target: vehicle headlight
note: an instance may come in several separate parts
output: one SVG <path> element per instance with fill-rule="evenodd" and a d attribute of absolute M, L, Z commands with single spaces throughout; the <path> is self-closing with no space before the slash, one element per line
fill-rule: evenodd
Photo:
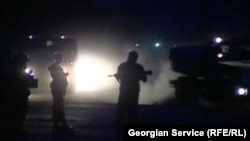
<path fill-rule="evenodd" d="M 30 68 L 26 68 L 25 71 L 25 73 L 31 76 L 34 76 L 34 71 Z"/>
<path fill-rule="evenodd" d="M 236 90 L 236 94 L 241 96 L 248 95 L 248 89 L 243 87 L 238 87 Z"/>
<path fill-rule="evenodd" d="M 220 37 L 216 37 L 214 40 L 214 42 L 218 44 L 222 42 L 224 40 Z"/>
<path fill-rule="evenodd" d="M 222 58 L 223 56 L 223 54 L 222 53 L 218 53 L 217 56 L 218 58 Z"/>
<path fill-rule="evenodd" d="M 110 85 L 110 79 L 107 78 L 107 74 L 111 73 L 109 72 L 114 72 L 114 70 L 111 65 L 102 59 L 100 59 L 90 56 L 85 56 L 81 57 L 80 57 L 78 61 L 75 64 L 74 70 L 75 82 L 75 89 L 77 92 L 86 91 L 95 91 L 99 89 L 104 88 Z"/>

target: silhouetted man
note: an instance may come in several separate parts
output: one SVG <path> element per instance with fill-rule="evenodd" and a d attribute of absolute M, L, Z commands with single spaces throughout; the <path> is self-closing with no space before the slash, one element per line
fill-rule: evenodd
<path fill-rule="evenodd" d="M 67 81 L 67 77 L 69 74 L 64 72 L 63 68 L 59 65 L 62 63 L 63 58 L 62 54 L 58 53 L 56 53 L 55 56 L 55 62 L 49 66 L 48 71 L 49 69 L 52 79 L 52 81 L 50 85 L 53 99 L 53 113 L 52 117 L 54 124 L 54 128 L 61 128 L 68 129 L 70 128 L 67 124 L 65 117 L 64 100 L 68 83 Z"/>
<path fill-rule="evenodd" d="M 116 78 L 119 82 L 120 84 L 120 92 L 118 100 L 118 104 L 117 119 L 118 128 L 122 128 L 121 127 L 124 123 L 125 122 L 131 123 L 136 121 L 137 113 L 137 107 L 139 98 L 140 86 L 140 81 L 146 82 L 147 81 L 147 77 L 144 70 L 143 66 L 137 63 L 138 55 L 139 54 L 135 51 L 130 51 L 132 52 L 129 52 L 127 61 L 119 65 L 118 68 Z"/>
<path fill-rule="evenodd" d="M 28 102 L 28 98 L 30 94 L 28 78 L 28 76 L 25 72 L 26 67 L 28 60 L 28 55 L 23 52 L 19 52 L 14 54 L 9 65 L 6 65 L 8 72 L 5 72 L 4 81 L 2 84 L 4 85 L 1 90 L 3 95 L 3 115 L 0 115 L 4 117 L 2 122 L 4 126 L 3 130 L 5 133 L 5 135 L 14 135 L 13 137 L 16 135 L 22 135 L 23 131 L 22 129 L 23 125 L 23 121 L 24 121 L 26 117 L 29 104 Z"/>

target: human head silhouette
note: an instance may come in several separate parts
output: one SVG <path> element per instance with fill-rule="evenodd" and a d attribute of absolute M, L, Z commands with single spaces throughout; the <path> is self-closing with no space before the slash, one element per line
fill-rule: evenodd
<path fill-rule="evenodd" d="M 139 55 L 138 54 L 136 51 L 130 51 L 128 54 L 128 62 L 132 63 L 136 63 Z"/>
<path fill-rule="evenodd" d="M 61 62 L 62 64 L 63 55 L 60 53 L 56 53 L 55 55 L 55 59 L 56 63 L 60 64 Z"/>

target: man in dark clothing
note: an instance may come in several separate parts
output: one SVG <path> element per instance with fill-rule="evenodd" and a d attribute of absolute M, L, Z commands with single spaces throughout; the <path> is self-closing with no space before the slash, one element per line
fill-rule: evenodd
<path fill-rule="evenodd" d="M 29 104 L 28 102 L 28 98 L 30 94 L 29 86 L 28 81 L 28 75 L 25 73 L 26 65 L 28 61 L 28 56 L 26 53 L 22 52 L 17 52 L 19 53 L 15 53 L 11 60 L 10 64 L 6 65 L 6 70 L 5 75 L 3 79 L 4 80 L 3 85 L 3 87 L 1 88 L 3 96 L 3 109 L 2 113 L 3 119 L 3 130 L 5 135 L 21 135 L 23 132 L 22 128 L 23 126 L 23 121 L 24 121 L 26 117 Z"/>
<path fill-rule="evenodd" d="M 62 63 L 63 58 L 62 54 L 58 53 L 55 56 L 55 62 L 49 66 L 48 71 L 49 69 L 52 79 L 52 81 L 50 85 L 53 99 L 53 113 L 52 117 L 54 124 L 54 128 L 64 128 L 68 129 L 71 127 L 69 126 L 68 126 L 65 118 L 64 99 L 64 98 L 66 94 L 67 84 L 68 86 L 67 78 L 66 78 L 69 74 L 64 72 L 63 68 L 59 65 Z"/>
<path fill-rule="evenodd" d="M 118 66 L 118 70 L 117 73 L 116 78 L 120 84 L 120 92 L 118 100 L 118 104 L 117 119 L 118 130 L 121 130 L 122 126 L 125 122 L 130 123 L 136 122 L 137 112 L 137 107 L 139 99 L 140 85 L 140 81 L 147 82 L 147 77 L 145 73 L 144 68 L 143 66 L 137 63 L 138 55 L 139 54 L 135 51 L 131 51 L 128 55 L 128 60 Z"/>

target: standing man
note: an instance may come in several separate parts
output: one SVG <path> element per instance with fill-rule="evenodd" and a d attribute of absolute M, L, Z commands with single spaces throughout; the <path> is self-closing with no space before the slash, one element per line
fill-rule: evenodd
<path fill-rule="evenodd" d="M 6 65 L 7 68 L 4 76 L 1 91 L 2 91 L 1 95 L 3 95 L 3 111 L 2 116 L 3 120 L 1 121 L 3 126 L 4 127 L 2 131 L 4 131 L 6 135 L 23 135 L 23 123 L 26 117 L 28 109 L 29 104 L 28 102 L 28 98 L 30 94 L 29 84 L 28 81 L 28 77 L 25 71 L 28 60 L 28 55 L 24 52 L 17 52 L 12 56 L 10 64 Z"/>
<path fill-rule="evenodd" d="M 140 81 L 147 82 L 147 77 L 145 73 L 144 68 L 143 66 L 137 63 L 138 55 L 139 54 L 135 51 L 130 51 L 132 52 L 129 52 L 127 61 L 119 65 L 117 73 L 116 78 L 120 84 L 120 92 L 118 100 L 118 101 L 117 121 L 119 133 L 125 121 L 126 122 L 131 123 L 136 122 L 137 112 L 137 107 L 139 99 L 140 85 Z"/>
<path fill-rule="evenodd" d="M 67 124 L 65 117 L 64 100 L 68 83 L 67 81 L 67 77 L 69 74 L 64 72 L 63 68 L 59 65 L 62 63 L 63 58 L 62 54 L 58 53 L 56 53 L 55 56 L 55 62 L 49 66 L 48 70 L 50 71 L 50 74 L 52 78 L 52 81 L 50 85 L 51 90 L 53 99 L 53 113 L 52 117 L 54 124 L 54 128 L 59 128 L 68 129 L 72 128 Z"/>

